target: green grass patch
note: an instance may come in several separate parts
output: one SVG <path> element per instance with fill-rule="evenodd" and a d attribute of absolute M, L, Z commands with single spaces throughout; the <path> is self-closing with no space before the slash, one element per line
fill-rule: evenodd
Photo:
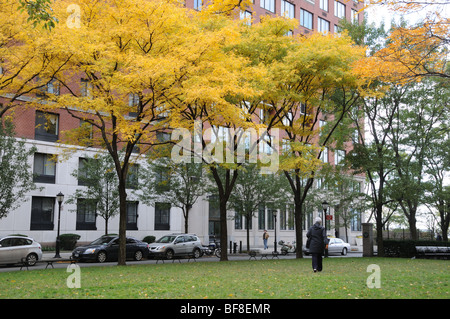
<path fill-rule="evenodd" d="M 67 288 L 67 278 L 72 274 L 63 269 L 54 269 L 7 272 L 0 273 L 0 298 L 127 298 L 216 299 L 298 298 L 343 298 L 347 299 L 386 298 L 441 298 L 450 299 L 450 262 L 440 260 L 431 260 L 384 258 L 329 258 L 324 260 L 324 271 L 320 273 L 313 273 L 311 267 L 311 259 L 272 260 L 152 264 L 123 266 L 81 268 L 81 288 Z M 372 274 L 366 270 L 370 264 L 377 264 L 380 268 L 380 288 L 369 289 L 366 284 L 368 276 Z"/>

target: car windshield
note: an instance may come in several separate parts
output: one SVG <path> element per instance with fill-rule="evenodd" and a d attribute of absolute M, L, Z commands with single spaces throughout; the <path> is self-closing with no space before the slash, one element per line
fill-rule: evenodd
<path fill-rule="evenodd" d="M 97 239 L 90 243 L 90 245 L 105 245 L 109 243 L 114 237 L 109 236 L 105 236 Z"/>
<path fill-rule="evenodd" d="M 173 242 L 176 237 L 177 236 L 164 236 L 162 237 L 155 242 L 157 243 L 169 243 Z"/>

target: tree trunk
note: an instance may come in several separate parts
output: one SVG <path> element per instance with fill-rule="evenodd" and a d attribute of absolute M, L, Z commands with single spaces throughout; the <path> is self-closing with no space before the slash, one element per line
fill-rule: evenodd
<path fill-rule="evenodd" d="M 377 251 L 377 256 L 380 257 L 384 257 L 384 253 L 383 234 L 382 211 L 383 204 L 378 204 L 376 208 L 375 216 L 377 233 L 376 239 L 378 252 Z"/>
<path fill-rule="evenodd" d="M 186 206 L 183 208 L 184 221 L 184 225 L 185 233 L 188 233 L 188 221 L 189 213 L 189 209 L 188 205 L 184 205 Z"/>
<path fill-rule="evenodd" d="M 118 265 L 126 265 L 126 230 L 127 214 L 126 197 L 127 199 L 126 186 L 125 187 L 126 182 L 124 178 L 119 180 L 119 205 L 120 209 L 119 216 L 119 248 L 118 261 Z"/>
<path fill-rule="evenodd" d="M 296 200 L 295 201 L 294 212 L 295 218 L 296 240 L 296 258 L 303 258 L 303 253 L 302 249 L 303 245 L 303 217 L 302 204 L 300 200 L 300 199 Z"/>
<path fill-rule="evenodd" d="M 221 254 L 220 261 L 227 261 L 228 259 L 228 254 L 227 256 L 228 251 L 227 232 L 227 213 L 226 206 L 227 202 L 225 198 L 220 198 L 219 196 L 220 205 L 219 203 L 220 209 L 220 240 Z"/>

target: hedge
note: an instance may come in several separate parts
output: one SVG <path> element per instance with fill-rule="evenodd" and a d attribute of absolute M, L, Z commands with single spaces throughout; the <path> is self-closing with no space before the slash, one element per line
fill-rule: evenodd
<path fill-rule="evenodd" d="M 75 247 L 78 240 L 79 240 L 81 236 L 77 234 L 61 234 L 60 237 L 60 248 L 63 250 L 73 250 Z"/>
<path fill-rule="evenodd" d="M 384 252 L 386 257 L 396 257 L 411 258 L 416 255 L 415 246 L 450 246 L 450 242 L 437 241 L 425 240 L 384 240 L 383 242 L 384 248 Z"/>
<path fill-rule="evenodd" d="M 145 237 L 144 238 L 142 241 L 147 243 L 149 244 L 155 242 L 156 238 L 155 236 L 150 235 Z"/>

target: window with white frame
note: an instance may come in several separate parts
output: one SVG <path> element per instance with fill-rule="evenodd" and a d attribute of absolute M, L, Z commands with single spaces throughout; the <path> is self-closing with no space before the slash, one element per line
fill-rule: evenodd
<path fill-rule="evenodd" d="M 336 150 L 334 156 L 335 154 L 335 165 L 341 164 L 345 157 L 346 152 L 344 151 L 346 150 Z"/>
<path fill-rule="evenodd" d="M 300 25 L 304 27 L 312 30 L 313 28 L 313 14 L 303 9 L 301 9 L 300 12 Z"/>
<path fill-rule="evenodd" d="M 243 12 L 241 9 L 240 14 L 240 20 L 244 20 L 246 25 L 250 26 L 252 23 L 252 12 L 251 12 L 244 10 Z"/>
<path fill-rule="evenodd" d="M 288 126 L 290 126 L 293 120 L 293 114 L 290 110 L 289 113 L 288 111 L 284 117 L 283 117 L 282 121 L 283 125 Z"/>
<path fill-rule="evenodd" d="M 328 12 L 328 0 L 320 0 L 320 9 L 321 9 Z"/>
<path fill-rule="evenodd" d="M 272 12 L 275 12 L 275 0 L 260 0 L 260 6 L 265 9 Z"/>
<path fill-rule="evenodd" d="M 351 9 L 351 21 L 353 24 L 357 24 L 358 22 L 358 11 L 354 9 Z"/>
<path fill-rule="evenodd" d="M 334 5 L 334 12 L 336 17 L 343 19 L 345 18 L 345 6 L 344 4 L 340 2 L 335 0 Z"/>
<path fill-rule="evenodd" d="M 328 147 L 325 147 L 320 156 L 320 158 L 323 163 L 327 163 L 329 162 L 328 159 Z"/>
<path fill-rule="evenodd" d="M 287 18 L 292 18 L 292 20 L 295 16 L 294 11 L 295 13 L 295 5 L 287 1 L 283 0 L 281 2 L 281 15 L 285 16 Z"/>
<path fill-rule="evenodd" d="M 318 24 L 317 31 L 319 32 L 328 33 L 330 30 L 330 25 L 329 21 L 326 20 L 319 17 L 318 20 Z"/>
<path fill-rule="evenodd" d="M 202 10 L 202 0 L 194 0 L 194 9 L 200 11 Z"/>

